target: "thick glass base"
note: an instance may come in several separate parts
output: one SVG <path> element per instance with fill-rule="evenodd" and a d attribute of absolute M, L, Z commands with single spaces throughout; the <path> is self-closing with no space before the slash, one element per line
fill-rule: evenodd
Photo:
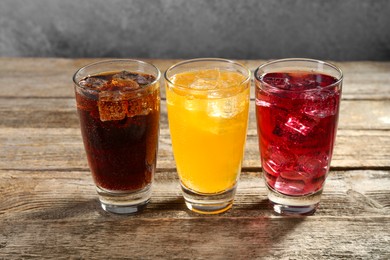
<path fill-rule="evenodd" d="M 103 209 L 108 212 L 119 214 L 134 214 L 140 211 L 145 208 L 150 199 L 151 195 L 151 183 L 144 188 L 133 192 L 125 191 L 111 191 L 103 189 L 99 187 L 96 187 L 100 202 Z"/>
<path fill-rule="evenodd" d="M 226 211 L 232 207 L 236 190 L 236 185 L 232 188 L 226 191 L 220 193 L 212 194 L 205 194 L 197 193 L 187 188 L 182 184 L 182 193 L 185 200 L 186 207 L 192 211 L 203 214 L 218 214 Z"/>
<path fill-rule="evenodd" d="M 303 196 L 290 196 L 280 193 L 272 188 L 267 184 L 268 190 L 268 197 L 272 204 L 273 204 L 273 208 L 276 213 L 282 215 L 312 215 L 316 210 L 320 201 L 322 193 L 322 189 L 312 194 L 307 195 Z"/>

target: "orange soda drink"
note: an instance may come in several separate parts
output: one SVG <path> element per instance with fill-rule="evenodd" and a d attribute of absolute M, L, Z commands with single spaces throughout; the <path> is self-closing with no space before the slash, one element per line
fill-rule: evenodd
<path fill-rule="evenodd" d="M 173 151 L 179 176 L 187 206 L 192 210 L 202 213 L 221 213 L 231 207 L 241 169 L 244 152 L 248 119 L 250 75 L 249 70 L 244 70 L 245 73 L 230 67 L 206 66 L 167 75 L 166 91 L 169 125 L 171 135 Z M 213 196 L 219 199 L 213 200 Z M 206 205 L 202 205 L 206 199 Z"/>

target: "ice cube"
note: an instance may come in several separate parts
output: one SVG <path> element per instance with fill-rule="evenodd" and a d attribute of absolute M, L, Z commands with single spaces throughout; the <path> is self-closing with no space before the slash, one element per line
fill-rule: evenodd
<path fill-rule="evenodd" d="M 287 180 L 298 181 L 300 180 L 305 182 L 309 180 L 312 176 L 308 173 L 304 171 L 297 171 L 293 170 L 291 171 L 285 171 L 280 174 L 281 177 Z"/>
<path fill-rule="evenodd" d="M 310 117 L 304 115 L 300 115 L 299 114 L 295 115 L 291 115 L 288 119 L 284 124 L 283 130 L 285 130 L 289 132 L 289 133 L 293 135 L 298 133 L 300 135 L 305 136 L 309 135 L 318 123 L 318 121 Z"/>
<path fill-rule="evenodd" d="M 139 85 L 146 85 L 152 83 L 154 80 L 154 78 L 149 75 L 144 75 L 138 74 L 138 75 L 135 80 Z"/>
<path fill-rule="evenodd" d="M 302 156 L 298 158 L 297 170 L 299 170 L 308 174 L 309 176 L 313 176 L 317 174 L 321 169 L 324 166 L 322 161 L 317 158 L 315 157 L 317 156 L 313 156 L 307 155 L 309 156 Z"/>
<path fill-rule="evenodd" d="M 122 91 L 131 91 L 140 88 L 139 84 L 135 80 L 138 74 L 132 73 L 126 71 L 122 71 L 122 72 L 116 74 L 112 77 L 112 81 L 111 84 L 116 87 L 120 89 Z"/>
<path fill-rule="evenodd" d="M 139 85 L 144 85 L 151 84 L 155 79 L 156 78 L 152 75 L 135 72 L 129 72 L 124 70 L 118 73 L 113 76 L 113 79 L 119 81 L 128 81 L 128 80 L 136 82 Z"/>
<path fill-rule="evenodd" d="M 107 85 L 108 81 L 102 78 L 96 77 L 88 77 L 86 78 L 85 78 L 80 81 L 79 80 L 79 85 L 90 89 L 99 89 Z"/>
<path fill-rule="evenodd" d="M 150 113 L 151 110 L 152 112 L 153 106 L 153 96 L 154 95 L 150 94 L 149 95 L 141 97 L 130 99 L 124 102 L 125 105 L 126 103 L 126 109 L 125 107 L 126 114 L 128 117 L 132 117 L 138 115 L 146 115 Z"/>
<path fill-rule="evenodd" d="M 315 89 L 318 85 L 317 81 L 316 80 L 316 75 L 314 74 L 306 74 L 302 75 L 301 73 L 294 74 L 296 73 L 290 73 L 291 76 L 289 80 L 289 89 L 292 90 L 302 90 Z"/>
<path fill-rule="evenodd" d="M 103 91 L 99 93 L 99 95 L 98 106 L 100 118 L 101 121 L 105 121 L 120 120 L 124 119 L 126 115 L 126 112 L 124 102 L 122 102 L 120 94 L 117 92 Z"/>
<path fill-rule="evenodd" d="M 220 82 L 216 80 L 208 79 L 196 78 L 189 86 L 190 88 L 196 90 L 213 90 L 219 88 L 220 84 Z"/>
<path fill-rule="evenodd" d="M 288 171 L 294 165 L 296 160 L 295 155 L 284 149 L 280 147 L 274 146 L 270 146 L 264 156 L 264 160 L 263 161 L 265 162 L 263 166 L 264 170 L 271 174 L 275 176 L 279 176 L 280 173 L 284 171 Z"/>
<path fill-rule="evenodd" d="M 270 73 L 263 78 L 264 82 L 268 83 L 271 86 L 283 89 L 288 89 L 290 88 L 289 83 L 289 75 L 286 73 Z"/>
<path fill-rule="evenodd" d="M 243 87 L 242 83 L 245 81 L 245 76 L 235 72 L 229 72 L 227 73 L 221 73 L 219 78 L 221 82 L 221 84 L 219 87 L 222 89 L 231 89 L 232 92 L 236 91 L 240 91 L 241 87 Z"/>
<path fill-rule="evenodd" d="M 305 103 L 303 107 L 303 112 L 312 117 L 323 118 L 337 114 L 338 105 L 337 104 L 338 94 L 330 93 L 326 91 L 315 91 L 317 92 L 306 93 L 304 96 Z"/>
<path fill-rule="evenodd" d="M 199 101 L 195 99 L 193 95 L 189 95 L 185 97 L 184 105 L 186 110 L 192 111 L 197 109 Z"/>
<path fill-rule="evenodd" d="M 221 87 L 222 80 L 220 78 L 220 71 L 216 69 L 210 70 L 212 69 L 208 70 L 203 70 L 199 71 L 196 73 L 194 81 L 189 85 L 190 88 L 196 90 L 212 90 L 217 89 Z"/>
<path fill-rule="evenodd" d="M 116 80 L 135 80 L 139 74 L 137 73 L 129 72 L 124 70 L 120 72 L 115 74 L 112 78 Z"/>
<path fill-rule="evenodd" d="M 243 112 L 246 108 L 248 100 L 247 101 L 247 96 L 243 93 L 238 95 L 230 97 L 222 98 L 211 99 L 209 100 L 207 110 L 208 116 L 213 117 L 227 118 L 231 118 Z"/>
<path fill-rule="evenodd" d="M 209 101 L 207 110 L 208 116 L 212 117 L 229 118 L 233 117 L 234 116 L 239 112 L 237 107 L 237 103 L 235 98 L 227 98 L 223 99 L 219 99 L 211 100 Z"/>
<path fill-rule="evenodd" d="M 275 184 L 275 189 L 280 192 L 286 194 L 292 195 L 296 195 L 300 194 L 304 191 L 305 187 L 305 185 L 304 181 L 300 180 L 296 180 L 286 179 L 280 176 L 276 179 Z"/>
<path fill-rule="evenodd" d="M 314 177 L 324 176 L 328 172 L 329 162 L 329 157 L 326 152 L 322 152 L 318 153 L 315 153 L 300 157 L 298 161 L 297 167 L 301 170 L 306 172 L 310 174 Z"/>
<path fill-rule="evenodd" d="M 201 70 L 196 73 L 196 78 L 200 79 L 211 80 L 219 80 L 221 76 L 221 73 L 219 69 L 204 69 L 206 70 Z"/>

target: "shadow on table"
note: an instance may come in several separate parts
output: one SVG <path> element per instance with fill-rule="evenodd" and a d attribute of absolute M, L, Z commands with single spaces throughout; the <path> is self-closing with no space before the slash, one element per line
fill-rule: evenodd
<path fill-rule="evenodd" d="M 114 215 L 103 211 L 100 206 L 97 198 L 62 202 L 49 208 L 43 208 L 26 216 L 29 220 L 55 220 L 46 222 L 54 230 L 61 229 L 64 234 L 71 234 L 73 238 L 82 241 L 90 239 L 104 238 L 105 243 L 117 244 L 128 248 L 136 256 L 150 257 L 168 255 L 186 258 L 193 256 L 193 258 L 210 256 L 219 259 L 239 259 L 243 256 L 254 258 L 268 257 L 274 254 L 285 239 L 291 239 L 291 235 L 305 219 L 304 217 L 286 217 L 274 216 L 272 212 L 265 208 L 268 203 L 267 199 L 249 204 L 249 208 L 237 207 L 224 214 L 207 216 L 193 213 L 186 209 L 182 197 L 172 198 L 167 200 L 155 201 L 142 213 L 135 217 Z M 60 220 L 78 219 L 73 225 L 58 226 Z M 141 244 L 146 240 L 151 245 L 157 245 L 150 251 L 143 250 Z M 68 241 L 66 237 L 57 237 L 54 242 Z M 244 213 L 250 210 L 249 215 Z M 128 240 L 129 236 L 135 239 Z"/>
<path fill-rule="evenodd" d="M 50 208 L 42 208 L 40 211 L 36 212 L 29 213 L 27 217 L 28 219 L 37 220 L 37 219 L 42 220 L 56 220 L 81 217 L 80 216 L 89 214 L 94 211 L 96 212 L 100 210 L 100 206 L 97 199 L 88 199 L 90 200 L 76 201 L 67 201 L 65 207 L 63 202 L 61 202 L 61 206 L 52 205 Z"/>
<path fill-rule="evenodd" d="M 143 211 L 135 214 L 123 214 L 123 215 L 106 212 L 101 207 L 98 198 L 93 198 L 81 201 L 72 201 L 68 199 L 66 202 L 62 201 L 57 205 L 53 205 L 49 208 L 42 207 L 39 211 L 30 212 L 25 215 L 26 219 L 37 220 L 57 220 L 75 218 L 82 219 L 84 215 L 88 219 L 92 218 L 96 219 L 100 217 L 105 218 L 110 221 L 132 217 L 133 218 L 145 217 L 146 218 L 151 217 L 155 218 L 164 217 L 174 217 L 182 212 L 187 211 L 184 201 L 185 200 L 181 197 L 154 201 L 153 198 Z"/>

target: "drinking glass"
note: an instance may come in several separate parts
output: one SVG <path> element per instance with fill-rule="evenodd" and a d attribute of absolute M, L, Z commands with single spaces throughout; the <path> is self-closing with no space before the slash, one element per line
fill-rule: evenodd
<path fill-rule="evenodd" d="M 232 206 L 241 169 L 247 130 L 250 86 L 250 71 L 244 66 L 231 60 L 206 58 L 183 61 L 169 68 L 165 73 L 168 114 L 169 125 L 174 156 L 181 185 L 183 197 L 188 208 L 193 211 L 206 214 L 214 214 L 224 212 Z"/>
<path fill-rule="evenodd" d="M 106 211 L 121 214 L 136 213 L 146 206 L 150 198 L 153 178 L 155 172 L 158 143 L 160 107 L 160 92 L 159 87 L 160 71 L 153 65 L 142 61 L 134 60 L 107 60 L 88 65 L 78 70 L 73 77 L 77 107 L 83 140 L 88 162 L 97 191 L 102 208 Z"/>
<path fill-rule="evenodd" d="M 341 70 L 332 64 L 319 60 L 294 58 L 271 61 L 258 67 L 255 73 L 256 112 L 258 129 L 259 145 L 263 174 L 268 190 L 268 198 L 272 202 L 274 211 L 280 214 L 297 214 L 306 215 L 314 213 L 319 203 L 326 178 L 328 174 L 334 146 L 338 121 L 343 75 Z"/>

